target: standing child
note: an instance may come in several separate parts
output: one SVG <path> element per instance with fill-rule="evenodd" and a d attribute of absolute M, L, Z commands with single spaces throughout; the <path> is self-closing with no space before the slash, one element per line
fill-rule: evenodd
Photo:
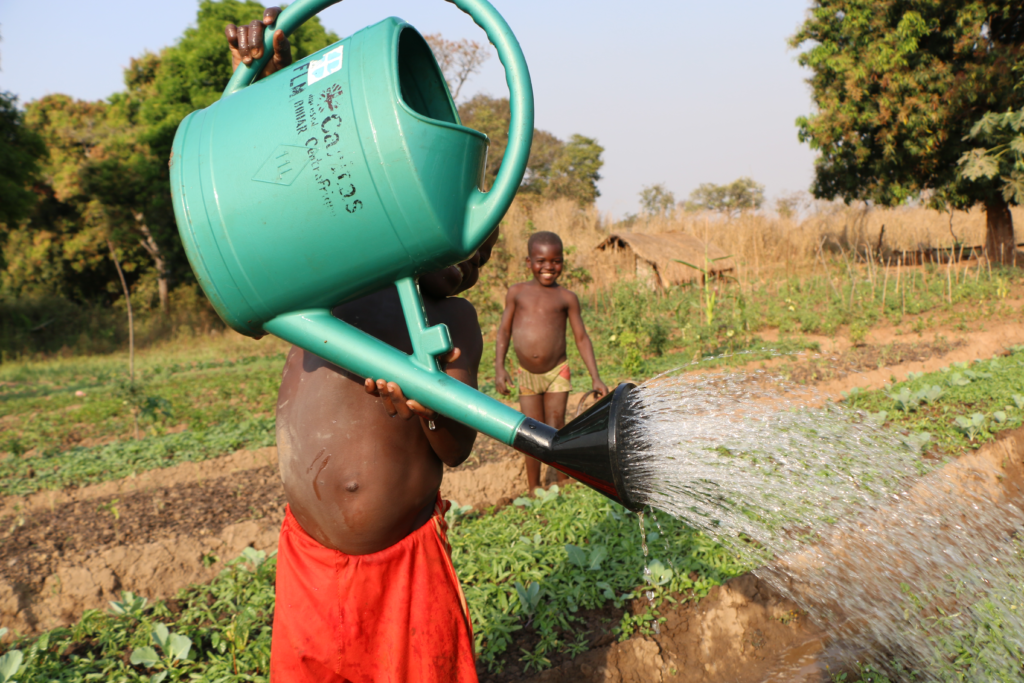
<path fill-rule="evenodd" d="M 563 245 L 557 234 L 543 231 L 532 234 L 529 240 L 527 262 L 533 275 L 533 280 L 513 285 L 507 293 L 505 309 L 497 332 L 495 385 L 500 393 L 507 394 L 511 378 L 504 365 L 510 338 L 519 362 L 518 381 L 521 409 L 524 414 L 557 429 L 564 426 L 566 407 L 571 384 L 566 349 L 566 320 L 570 323 L 578 350 L 591 376 L 593 390 L 601 397 L 609 392 L 599 375 L 592 344 L 584 325 L 577 296 L 557 283 L 563 268 Z M 529 492 L 540 486 L 540 462 L 525 455 Z M 559 472 L 559 481 L 568 478 Z"/>

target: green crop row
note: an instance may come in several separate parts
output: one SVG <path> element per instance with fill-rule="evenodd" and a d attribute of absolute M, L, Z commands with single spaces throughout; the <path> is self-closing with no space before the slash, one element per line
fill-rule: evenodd
<path fill-rule="evenodd" d="M 138 411 L 141 435 L 161 436 L 172 426 L 183 425 L 191 430 L 202 431 L 228 423 L 236 423 L 273 414 L 283 357 L 277 354 L 269 356 L 249 356 L 230 361 L 198 363 L 191 366 L 178 364 L 152 367 L 133 385 L 119 377 L 95 377 L 35 395 L 6 399 L 2 403 L 4 418 L 0 425 L 0 451 L 18 455 L 73 448 L 82 440 L 132 436 L 134 428 L 132 410 Z"/>
<path fill-rule="evenodd" d="M 275 419 L 270 417 L 218 425 L 205 429 L 149 437 L 141 440 L 126 440 L 89 448 L 77 447 L 67 450 L 54 449 L 28 458 L 11 457 L 0 461 L 0 495 L 25 495 L 41 490 L 79 486 L 131 476 L 148 470 L 168 467 L 184 462 L 196 462 L 220 456 L 243 447 L 256 448 L 275 445 Z"/>
<path fill-rule="evenodd" d="M 898 283 L 854 268 L 838 273 L 834 265 L 829 274 L 744 287 L 724 279 L 707 288 L 686 285 L 654 293 L 639 283 L 619 282 L 611 290 L 582 295 L 583 315 L 606 383 L 644 378 L 700 358 L 747 354 L 718 361 L 726 365 L 758 359 L 757 353 L 766 346 L 757 336 L 766 329 L 778 328 L 784 336 L 767 355 L 807 349 L 799 334 L 837 335 L 841 327 L 857 342 L 876 324 L 906 325 L 906 331 L 920 331 L 941 323 L 965 327 L 969 322 L 1013 317 L 1014 313 L 1003 299 L 1024 278 L 1015 270 L 997 268 L 948 273 L 932 266 L 903 274 Z M 14 454 L 71 447 L 87 439 L 121 438 L 134 433 L 134 410 L 145 433 L 158 435 L 175 426 L 197 429 L 272 413 L 286 345 L 273 339 L 257 342 L 229 333 L 223 337 L 149 349 L 137 357 L 135 385 L 127 385 L 125 354 L 6 363 L 0 365 L 0 452 Z M 491 340 L 501 309 L 487 292 L 469 292 L 480 311 L 482 326 Z M 568 345 L 575 392 L 590 390 L 590 380 L 571 338 Z M 481 364 L 480 383 L 485 393 L 495 395 L 493 384 L 494 344 L 488 341 Z"/>
<path fill-rule="evenodd" d="M 551 654 L 561 652 L 573 656 L 587 649 L 589 633 L 581 630 L 580 611 L 610 604 L 617 608 L 649 589 L 655 607 L 679 594 L 694 598 L 705 595 L 709 588 L 749 568 L 739 565 L 723 548 L 672 519 L 662 519 L 660 529 L 649 521 L 646 539 L 651 552 L 651 584 L 644 587 L 644 560 L 636 517 L 588 489 L 574 485 L 561 491 L 555 488 L 490 514 L 478 515 L 456 506 L 449 514 L 453 559 L 470 607 L 479 661 L 498 671 L 509 655 L 535 670 L 549 667 Z M 52 681 L 254 681 L 267 679 L 276 561 L 250 549 L 211 583 L 183 590 L 172 603 L 163 601 L 148 606 L 142 598 L 127 594 L 108 611 L 89 611 L 72 627 L 53 630 L 40 637 L 16 640 L 0 661 L 0 681 L 4 681 L 4 663 L 21 683 Z M 609 624 L 624 639 L 635 631 L 654 628 L 655 609 L 635 617 L 629 612 Z M 507 653 L 515 633 L 528 624 L 535 628 L 540 640 L 530 650 Z"/>
<path fill-rule="evenodd" d="M 994 439 L 999 431 L 1021 427 L 1024 422 L 1024 345 L 1011 349 L 1006 355 L 970 363 L 956 363 L 932 373 L 914 373 L 905 381 L 892 384 L 882 390 L 870 391 L 851 390 L 845 394 L 845 404 L 866 412 L 872 421 L 921 434 L 926 433 L 943 450 L 953 453 L 979 446 Z"/>

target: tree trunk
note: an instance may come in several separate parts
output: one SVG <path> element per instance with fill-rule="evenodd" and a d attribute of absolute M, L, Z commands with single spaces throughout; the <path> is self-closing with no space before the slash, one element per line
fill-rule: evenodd
<path fill-rule="evenodd" d="M 139 241 L 140 245 L 144 248 L 153 260 L 158 280 L 158 290 L 160 309 L 165 315 L 169 309 L 169 276 L 166 261 L 158 244 L 153 237 L 151 232 L 144 220 L 143 214 L 136 212 L 134 216 L 138 227 L 143 236 Z"/>
<path fill-rule="evenodd" d="M 998 194 L 985 202 L 987 223 L 986 250 L 988 259 L 1006 265 L 1014 265 L 1017 261 L 1012 214 L 1007 203 L 1001 195 Z"/>

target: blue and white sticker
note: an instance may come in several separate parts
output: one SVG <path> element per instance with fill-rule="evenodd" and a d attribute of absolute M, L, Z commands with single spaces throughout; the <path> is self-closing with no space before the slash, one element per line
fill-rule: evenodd
<path fill-rule="evenodd" d="M 308 66 L 307 85 L 311 85 L 342 69 L 342 60 L 343 46 L 338 46 L 319 59 L 310 61 Z"/>

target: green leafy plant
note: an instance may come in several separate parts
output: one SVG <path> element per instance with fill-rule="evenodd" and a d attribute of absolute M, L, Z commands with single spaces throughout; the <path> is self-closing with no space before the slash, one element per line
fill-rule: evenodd
<path fill-rule="evenodd" d="M 664 586 L 670 581 L 673 575 L 673 570 L 659 560 L 655 559 L 648 564 L 649 577 L 652 584 L 656 586 Z"/>
<path fill-rule="evenodd" d="M 542 597 L 541 588 L 540 584 L 535 582 L 529 582 L 525 588 L 518 580 L 514 585 L 519 599 L 521 608 L 524 613 L 531 616 L 535 613 Z"/>
<path fill-rule="evenodd" d="M 122 591 L 120 601 L 109 601 L 111 613 L 117 616 L 124 616 L 136 619 L 140 619 L 145 609 L 148 601 L 145 597 L 136 595 L 129 591 Z"/>
<path fill-rule="evenodd" d="M 718 294 L 715 283 L 716 278 L 712 264 L 732 257 L 728 255 L 711 259 L 705 252 L 703 268 L 678 259 L 673 260 L 694 269 L 702 274 L 702 293 L 705 325 L 710 328 L 715 323 L 716 305 Z"/>
<path fill-rule="evenodd" d="M 13 648 L 0 657 L 0 683 L 13 683 L 24 659 L 22 651 Z"/>
<path fill-rule="evenodd" d="M 193 645 L 192 640 L 187 636 L 170 631 L 164 623 L 155 623 L 152 628 L 151 633 L 152 641 L 156 643 L 163 655 L 159 655 L 154 647 L 146 646 L 135 648 L 132 652 L 129 660 L 131 664 L 151 669 L 160 668 L 166 669 L 157 673 L 150 679 L 150 683 L 160 683 L 168 675 L 168 671 L 176 666 L 178 662 L 187 659 Z"/>
<path fill-rule="evenodd" d="M 974 441 L 980 436 L 987 433 L 985 428 L 986 418 L 984 414 L 980 413 L 975 413 L 970 416 L 956 416 L 955 421 L 958 430 L 967 436 L 969 440 Z"/>

